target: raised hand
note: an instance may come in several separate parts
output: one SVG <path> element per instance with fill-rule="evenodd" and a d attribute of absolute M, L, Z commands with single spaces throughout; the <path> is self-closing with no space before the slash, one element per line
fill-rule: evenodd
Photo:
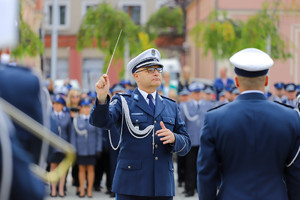
<path fill-rule="evenodd" d="M 103 74 L 98 81 L 95 86 L 96 91 L 97 93 L 97 97 L 100 104 L 104 104 L 107 96 L 109 93 L 109 80 L 107 74 Z"/>

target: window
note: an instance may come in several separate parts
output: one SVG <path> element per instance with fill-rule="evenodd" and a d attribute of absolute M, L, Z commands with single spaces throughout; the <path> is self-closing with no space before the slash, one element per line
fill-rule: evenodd
<path fill-rule="evenodd" d="M 88 59 L 83 59 L 82 68 L 82 88 L 88 91 L 94 90 L 95 84 L 98 80 L 102 72 L 103 65 L 104 63 L 102 59 L 94 59 L 90 58 Z"/>
<path fill-rule="evenodd" d="M 69 63 L 68 59 L 57 59 L 56 75 L 56 79 L 68 79 L 69 77 Z M 51 74 L 51 58 L 46 58 L 45 61 L 45 70 L 46 74 Z"/>
<path fill-rule="evenodd" d="M 59 6 L 59 25 L 65 25 L 66 23 L 66 7 L 64 4 L 63 6 Z M 49 8 L 49 24 L 52 25 L 52 21 L 53 11 L 52 5 L 50 5 Z"/>
<path fill-rule="evenodd" d="M 128 14 L 132 20 L 132 21 L 138 25 L 145 25 L 146 23 L 146 16 L 147 16 L 149 11 L 146 8 L 146 0 L 123 0 L 118 2 L 118 8 L 122 10 Z"/>
<path fill-rule="evenodd" d="M 141 23 L 141 6 L 129 6 L 125 5 L 124 7 L 123 5 L 123 10 L 130 16 L 132 20 L 135 24 L 140 25 Z"/>
<path fill-rule="evenodd" d="M 69 22 L 69 2 L 65 1 L 62 1 L 58 2 L 58 28 L 65 28 L 68 26 Z M 53 7 L 52 2 L 49 1 L 45 3 L 46 21 L 46 28 L 51 28 L 51 27 L 53 23 L 52 19 L 53 15 Z"/>
<path fill-rule="evenodd" d="M 66 23 L 66 6 L 59 6 L 59 19 L 60 23 L 58 24 L 62 25 L 65 25 Z"/>
<path fill-rule="evenodd" d="M 87 1 L 88 0 L 82 2 L 82 9 L 81 7 L 82 13 L 82 17 L 85 15 L 88 10 L 88 9 L 92 8 L 90 9 L 95 9 L 99 6 L 100 2 L 99 0 L 91 0 Z"/>

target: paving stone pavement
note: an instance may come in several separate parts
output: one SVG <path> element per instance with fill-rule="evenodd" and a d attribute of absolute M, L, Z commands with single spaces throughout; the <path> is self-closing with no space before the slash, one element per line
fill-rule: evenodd
<path fill-rule="evenodd" d="M 105 195 L 106 189 L 102 189 L 101 192 L 99 192 L 93 191 L 93 198 L 88 198 L 87 196 L 84 198 L 78 198 L 80 197 L 76 196 L 75 187 L 73 186 L 71 186 L 72 180 L 71 173 L 69 173 L 67 177 L 67 195 L 63 198 L 58 197 L 52 198 L 49 196 L 46 197 L 45 200 L 57 200 L 61 199 L 66 200 L 82 200 L 87 199 L 92 200 L 90 199 L 105 200 L 113 200 L 116 198 L 109 197 L 106 193 Z M 174 200 L 197 200 L 198 198 L 197 192 L 193 197 L 185 197 L 183 193 L 183 187 L 178 187 L 177 182 L 178 181 L 175 181 L 175 191 L 176 197 L 175 195 Z M 177 179 L 177 173 L 175 173 L 175 180 L 178 180 Z M 176 166 L 176 163 L 173 164 Z M 46 193 L 49 194 L 49 192 Z M 69 172 L 71 171 L 70 169 Z"/>

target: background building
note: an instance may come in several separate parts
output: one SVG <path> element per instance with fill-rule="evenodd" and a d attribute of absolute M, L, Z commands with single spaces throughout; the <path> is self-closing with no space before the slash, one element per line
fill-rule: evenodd
<path fill-rule="evenodd" d="M 80 52 L 76 50 L 77 37 L 76 36 L 84 16 L 88 8 L 97 6 L 105 0 L 58 0 L 59 10 L 58 42 L 57 59 L 57 79 L 77 79 L 82 86 L 83 89 L 90 90 L 94 89 L 94 85 L 102 73 L 102 70 L 104 62 L 103 55 L 99 49 L 91 48 L 85 48 Z M 123 10 L 129 14 L 134 22 L 139 25 L 144 25 L 147 21 L 149 17 L 168 1 L 164 0 L 155 0 L 151 1 L 143 0 L 110 0 L 106 2 L 111 4 L 114 8 Z M 44 7 L 45 19 L 44 23 L 45 35 L 44 39 L 45 41 L 45 52 L 44 56 L 45 60 L 45 73 L 50 75 L 51 65 L 51 39 L 52 17 L 52 0 L 45 0 Z M 109 73 L 112 84 L 118 81 L 118 73 L 124 65 L 123 61 L 112 65 Z"/>
<path fill-rule="evenodd" d="M 195 46 L 193 41 L 189 33 L 191 29 L 195 26 L 198 21 L 205 20 L 211 12 L 215 9 L 219 11 L 225 11 L 228 13 L 228 17 L 235 19 L 246 20 L 250 15 L 254 15 L 257 11 L 261 10 L 264 2 L 267 2 L 271 4 L 279 0 L 267 0 L 269 1 L 261 0 L 244 1 L 236 0 L 192 0 L 186 10 L 187 15 L 186 26 L 187 30 L 186 39 L 186 64 L 190 65 L 196 77 L 212 79 L 218 76 L 218 71 L 220 67 L 226 66 L 229 70 L 229 75 L 234 77 L 233 69 L 230 65 L 228 59 L 224 60 L 215 60 L 210 53 L 207 57 L 203 57 L 203 51 Z M 289 42 L 288 46 L 291 47 L 290 52 L 292 53 L 293 57 L 284 61 L 276 59 L 274 67 L 270 71 L 270 89 L 273 90 L 273 82 L 282 81 L 286 83 L 291 82 L 298 84 L 300 83 L 300 75 L 299 62 L 300 54 L 299 50 L 300 40 L 300 20 L 299 11 L 294 9 L 289 12 L 282 12 L 283 7 L 279 7 L 279 13 L 280 21 L 278 26 L 280 34 L 282 35 L 285 41 Z M 290 6 L 294 8 L 298 8 L 292 4 L 298 1 L 284 0 L 284 4 L 287 8 Z"/>

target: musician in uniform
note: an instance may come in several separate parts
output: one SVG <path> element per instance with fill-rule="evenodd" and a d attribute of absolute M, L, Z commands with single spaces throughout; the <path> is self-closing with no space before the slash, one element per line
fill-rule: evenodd
<path fill-rule="evenodd" d="M 197 163 L 198 179 L 198 188 L 199 200 L 251 200 L 255 199 L 264 200 L 300 200 L 300 159 L 299 155 L 300 135 L 300 119 L 296 111 L 274 102 L 268 101 L 264 94 L 265 88 L 268 84 L 268 69 L 273 65 L 273 61 L 266 53 L 254 48 L 249 48 L 238 52 L 231 57 L 230 61 L 234 66 L 235 74 L 236 72 L 235 82 L 241 93 L 234 101 L 206 113 L 200 141 L 200 146 Z M 218 180 L 220 180 L 219 189 L 217 193 Z"/>
<path fill-rule="evenodd" d="M 174 168 L 172 160 L 173 153 L 180 155 L 185 155 L 190 149 L 191 143 L 188 135 L 186 131 L 184 123 L 181 119 L 178 107 L 175 101 L 163 96 L 158 95 L 156 90 L 161 84 L 163 66 L 160 62 L 160 54 L 158 50 L 154 49 L 148 49 L 137 56 L 128 63 L 127 68 L 132 73 L 134 78 L 137 83 L 137 87 L 132 94 L 118 94 L 113 97 L 111 103 L 108 95 L 109 91 L 109 80 L 106 74 L 102 75 L 96 84 L 97 98 L 94 106 L 91 111 L 90 122 L 93 125 L 109 129 L 114 125 L 120 126 L 120 150 L 118 158 L 116 170 L 113 182 L 112 191 L 116 193 L 116 199 L 121 200 L 140 200 L 149 199 L 154 200 L 159 199 L 163 200 L 172 199 L 175 194 L 174 179 Z"/>

